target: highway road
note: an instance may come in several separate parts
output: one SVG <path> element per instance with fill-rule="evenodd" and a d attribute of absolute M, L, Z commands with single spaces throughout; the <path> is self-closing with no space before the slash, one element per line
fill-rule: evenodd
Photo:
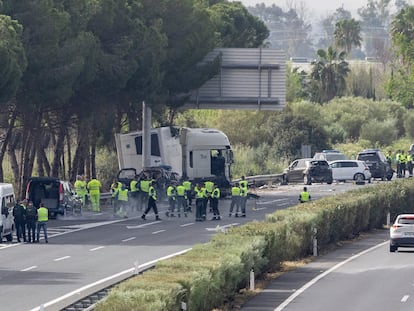
<path fill-rule="evenodd" d="M 322 262 L 312 264 L 314 269 L 319 263 L 321 268 L 320 273 L 301 287 L 294 290 L 292 295 L 280 305 L 270 310 L 279 311 L 326 311 L 330 310 L 343 311 L 356 310 L 361 311 L 368 310 L 413 310 L 414 302 L 414 249 L 401 249 L 396 253 L 389 253 L 388 230 L 382 230 L 369 239 L 372 243 L 366 244 L 366 249 L 355 254 L 350 254 L 328 269 Z"/>
<path fill-rule="evenodd" d="M 221 200 L 220 207 L 224 220 L 217 221 L 195 222 L 193 213 L 188 217 L 174 218 L 168 219 L 164 216 L 161 221 L 154 221 L 154 215 L 147 215 L 147 222 L 140 219 L 140 214 L 131 215 L 126 219 L 120 219 L 113 216 L 109 210 L 99 214 L 86 213 L 81 217 L 66 217 L 49 221 L 49 244 L 41 244 L 6 243 L 0 244 L 0 310 L 26 311 L 31 310 L 60 310 L 62 301 L 68 298 L 72 299 L 80 289 L 96 284 L 105 279 L 126 271 L 130 272 L 136 267 L 187 250 L 197 243 L 206 243 L 219 230 L 232 226 L 237 226 L 250 221 L 264 219 L 265 215 L 278 209 L 282 209 L 297 203 L 297 199 L 303 185 L 291 185 L 274 188 L 266 191 L 260 191 L 258 200 L 248 200 L 247 218 L 228 218 L 229 200 Z M 348 183 L 344 184 L 323 185 L 317 184 L 309 186 L 313 199 L 359 187 Z M 166 208 L 166 204 L 160 204 L 161 216 Z"/>

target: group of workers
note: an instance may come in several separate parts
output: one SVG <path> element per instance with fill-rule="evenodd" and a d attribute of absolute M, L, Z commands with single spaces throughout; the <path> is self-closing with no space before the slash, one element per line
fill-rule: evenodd
<path fill-rule="evenodd" d="M 23 200 L 15 205 L 13 209 L 13 213 L 16 230 L 16 235 L 18 243 L 22 242 L 35 243 L 39 243 L 40 236 L 40 232 L 43 228 L 45 243 L 48 243 L 47 227 L 48 217 L 48 210 L 45 206 L 43 202 L 40 204 L 39 208 L 36 208 L 31 201 L 27 202 L 27 200 Z"/>
<path fill-rule="evenodd" d="M 220 189 L 217 184 L 209 180 L 202 183 L 196 183 L 195 187 L 187 178 L 181 182 L 172 182 L 165 190 L 168 203 L 168 208 L 165 215 L 168 217 L 188 217 L 188 213 L 193 212 L 192 207 L 193 197 L 195 200 L 195 221 L 204 221 L 207 217 L 207 210 L 208 204 L 213 215 L 212 220 L 220 220 L 219 202 L 221 195 Z M 145 220 L 150 210 L 153 210 L 156 220 L 160 220 L 157 205 L 157 191 L 159 191 L 156 181 L 152 179 L 148 176 L 144 175 L 141 179 L 136 178 L 131 181 L 129 187 L 115 178 L 111 186 L 113 213 L 123 217 L 127 217 L 128 212 L 143 211 L 141 218 Z M 233 186 L 231 190 L 232 198 L 229 217 L 231 217 L 235 208 L 235 216 L 246 217 L 246 204 L 248 196 L 248 183 L 243 176 L 240 181 Z"/>
<path fill-rule="evenodd" d="M 387 162 L 390 164 L 391 168 L 394 162 L 395 166 L 396 166 L 397 178 L 403 178 L 407 176 L 407 170 L 408 172 L 408 176 L 411 177 L 413 176 L 413 167 L 414 169 L 413 157 L 409 149 L 407 153 L 406 153 L 402 150 L 398 150 L 394 157 L 391 150 L 389 150 L 386 156 Z"/>
<path fill-rule="evenodd" d="M 100 211 L 100 195 L 102 186 L 100 181 L 94 177 L 89 181 L 87 183 L 85 176 L 81 175 L 78 175 L 74 184 L 75 191 L 81 200 L 83 207 L 84 207 L 90 202 L 93 211 L 98 212 Z"/>

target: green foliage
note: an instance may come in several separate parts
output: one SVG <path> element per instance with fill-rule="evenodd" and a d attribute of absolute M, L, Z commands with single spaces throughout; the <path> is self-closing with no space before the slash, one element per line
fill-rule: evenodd
<path fill-rule="evenodd" d="M 317 52 L 317 60 L 311 62 L 312 67 L 310 76 L 312 80 L 310 87 L 312 89 L 311 94 L 311 100 L 315 102 L 323 103 L 327 102 L 336 96 L 343 96 L 346 89 L 346 81 L 345 79 L 350 70 L 348 62 L 345 61 L 346 54 L 344 51 L 339 52 L 330 45 L 327 50 L 319 49 Z"/>
<path fill-rule="evenodd" d="M 378 147 L 386 145 L 390 145 L 397 137 L 397 130 L 395 124 L 396 124 L 395 120 L 389 119 L 384 122 L 378 122 L 378 120 L 373 119 L 368 122 L 363 124 L 361 128 L 361 133 L 360 138 L 370 141 L 372 145 Z"/>
<path fill-rule="evenodd" d="M 248 12 L 241 2 L 233 2 L 221 1 L 212 5 L 208 10 L 211 20 L 215 26 L 216 35 L 215 47 L 248 48 L 255 48 L 260 46 L 269 35 L 269 31 L 263 22 Z"/>
<path fill-rule="evenodd" d="M 414 139 L 414 112 L 413 110 L 409 110 L 405 115 L 404 120 L 404 126 L 405 132 L 409 138 Z"/>
<path fill-rule="evenodd" d="M 118 161 L 116 153 L 112 152 L 105 148 L 103 148 L 98 150 L 96 158 L 96 165 L 97 177 L 101 182 L 104 191 L 110 191 L 110 186 L 113 181 L 114 176 L 116 176 L 119 170 Z"/>
<path fill-rule="evenodd" d="M 6 102 L 15 95 L 26 67 L 27 63 L 22 41 L 22 34 L 23 30 L 21 25 L 17 21 L 13 20 L 8 16 L 0 15 L 0 103 Z"/>
<path fill-rule="evenodd" d="M 335 25 L 334 35 L 335 41 L 336 46 L 345 50 L 348 55 L 350 54 L 352 46 L 361 46 L 362 37 L 361 36 L 361 27 L 359 22 L 352 18 L 353 19 L 346 19 L 338 21 Z"/>

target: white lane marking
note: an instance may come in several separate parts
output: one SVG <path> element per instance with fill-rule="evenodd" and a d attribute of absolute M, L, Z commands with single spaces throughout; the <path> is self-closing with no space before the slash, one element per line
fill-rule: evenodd
<path fill-rule="evenodd" d="M 206 228 L 207 231 L 222 231 L 228 228 L 239 225 L 241 223 L 231 223 L 233 224 L 224 225 L 222 226 L 218 225 L 214 228 Z"/>
<path fill-rule="evenodd" d="M 105 246 L 100 246 L 98 247 L 97 247 L 90 249 L 90 251 L 94 251 L 105 248 Z"/>
<path fill-rule="evenodd" d="M 132 237 L 122 240 L 122 242 L 126 242 L 136 239 L 136 237 Z"/>
<path fill-rule="evenodd" d="M 33 308 L 29 311 L 35 311 L 46 310 L 46 308 L 51 308 L 56 305 L 71 298 L 74 297 L 78 297 L 83 295 L 86 293 L 94 293 L 97 289 L 102 287 L 102 284 L 113 284 L 120 281 L 124 280 L 136 274 L 137 267 L 132 268 L 128 269 L 121 272 L 95 282 L 75 290 L 71 292 L 60 297 L 45 303 L 41 305 L 43 306 Z M 193 248 L 190 248 L 162 257 L 156 259 L 145 263 L 138 266 L 138 270 L 143 270 L 153 265 L 159 261 L 171 258 L 186 253 Z"/>
<path fill-rule="evenodd" d="M 252 209 L 253 211 L 257 211 L 267 209 L 266 207 L 257 208 L 253 207 Z"/>
<path fill-rule="evenodd" d="M 286 202 L 284 203 L 278 204 L 278 206 L 282 206 L 290 204 L 288 203 L 290 202 Z"/>
<path fill-rule="evenodd" d="M 284 290 L 282 289 L 265 289 L 261 292 L 270 293 L 289 293 L 294 292 L 297 290 L 293 289 Z"/>
<path fill-rule="evenodd" d="M 194 223 L 186 223 L 188 224 L 184 224 L 180 225 L 180 227 L 184 227 L 192 225 L 194 225 Z"/>
<path fill-rule="evenodd" d="M 152 234 L 156 234 L 161 233 L 167 231 L 165 230 L 158 230 L 160 231 L 156 231 L 152 232 Z"/>
<path fill-rule="evenodd" d="M 126 225 L 127 229 L 132 229 L 143 228 L 154 224 L 161 223 L 161 221 L 156 221 L 152 222 L 139 225 L 133 226 L 127 226 Z"/>
<path fill-rule="evenodd" d="M 322 273 L 317 276 L 303 286 L 290 296 L 281 304 L 276 308 L 275 307 L 274 311 L 281 311 L 283 310 L 293 301 L 301 294 L 306 290 L 326 276 L 349 262 L 358 258 L 366 254 L 367 253 L 372 251 L 387 244 L 389 244 L 389 241 L 385 241 L 381 243 L 376 245 L 353 256 L 339 263 Z"/>
<path fill-rule="evenodd" d="M 257 205 L 271 204 L 276 202 L 285 201 L 289 199 L 287 198 L 281 198 L 279 199 L 272 200 L 270 201 L 260 202 L 256 202 Z"/>
<path fill-rule="evenodd" d="M 410 296 L 408 295 L 406 295 L 402 297 L 401 302 L 407 302 L 407 300 L 408 300 Z"/>
<path fill-rule="evenodd" d="M 62 257 L 54 259 L 54 261 L 57 261 L 55 262 L 60 261 L 67 259 L 68 259 L 72 256 L 65 256 L 63 257 Z"/>
<path fill-rule="evenodd" d="M 26 268 L 19 271 L 24 272 L 29 271 L 37 268 L 37 266 L 33 266 Z"/>
<path fill-rule="evenodd" d="M 14 247 L 22 244 L 18 243 L 14 243 L 16 244 L 12 244 L 2 245 L 0 246 L 0 250 L 12 247 Z"/>

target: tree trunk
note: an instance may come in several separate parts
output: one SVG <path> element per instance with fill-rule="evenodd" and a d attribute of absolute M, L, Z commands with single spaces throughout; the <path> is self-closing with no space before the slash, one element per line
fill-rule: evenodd
<path fill-rule="evenodd" d="M 7 148 L 9 142 L 11 138 L 12 132 L 14 128 L 15 121 L 17 117 L 17 111 L 15 105 L 10 105 L 11 113 L 8 121 L 6 133 L 0 149 L 0 181 L 4 182 L 3 162 L 4 158 Z"/>

